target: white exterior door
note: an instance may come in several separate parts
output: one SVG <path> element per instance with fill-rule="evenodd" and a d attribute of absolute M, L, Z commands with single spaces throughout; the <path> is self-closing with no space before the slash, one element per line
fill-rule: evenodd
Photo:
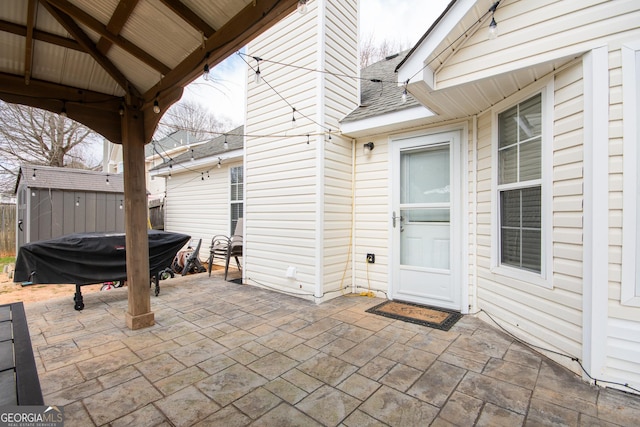
<path fill-rule="evenodd" d="M 391 295 L 395 299 L 461 311 L 461 272 L 463 263 L 462 254 L 460 206 L 461 202 L 460 153 L 460 131 L 455 131 L 392 141 L 393 184 L 392 227 L 393 255 Z"/>

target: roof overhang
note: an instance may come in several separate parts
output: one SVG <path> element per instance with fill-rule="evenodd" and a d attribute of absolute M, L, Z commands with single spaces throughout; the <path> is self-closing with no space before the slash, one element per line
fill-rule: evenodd
<path fill-rule="evenodd" d="M 592 47 L 586 42 L 540 52 L 534 55 L 522 55 L 522 48 L 507 41 L 508 35 L 489 41 L 502 58 L 509 58 L 498 65 L 474 62 L 457 75 L 448 75 L 445 65 L 453 59 L 462 64 L 464 60 L 453 55 L 460 55 L 461 48 L 474 49 L 484 49 L 488 47 L 468 47 L 471 37 L 476 44 L 479 39 L 487 38 L 486 28 L 491 17 L 491 7 L 496 4 L 494 0 L 459 0 L 451 3 L 445 11 L 396 69 L 399 83 L 408 82 L 406 90 L 421 103 L 435 113 L 441 121 L 465 118 L 485 111 L 504 99 L 556 71 L 581 56 Z"/>
<path fill-rule="evenodd" d="M 237 149 L 218 154 L 189 161 L 188 164 L 182 163 L 166 163 L 163 165 L 159 165 L 148 172 L 151 177 L 167 177 L 170 175 L 177 175 L 183 173 L 191 173 L 195 170 L 218 167 L 219 164 L 224 164 L 227 162 L 241 160 L 244 158 L 244 149 Z"/>
<path fill-rule="evenodd" d="M 356 120 L 341 122 L 340 128 L 343 135 L 352 138 L 359 138 L 377 134 L 394 132 L 395 131 L 429 123 L 429 119 L 436 115 L 423 106 L 415 106 L 406 109 Z"/>

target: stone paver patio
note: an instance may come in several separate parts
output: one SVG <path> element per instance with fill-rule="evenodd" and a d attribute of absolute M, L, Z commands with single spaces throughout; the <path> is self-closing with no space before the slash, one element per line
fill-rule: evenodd
<path fill-rule="evenodd" d="M 76 312 L 69 297 L 25 305 L 45 403 L 64 406 L 66 426 L 309 426 L 515 426 L 519 425 L 628 426 L 640 424 L 640 396 L 588 385 L 568 371 L 518 343 L 496 329 L 472 316 L 465 316 L 447 332 L 368 314 L 365 310 L 383 300 L 359 296 L 342 296 L 320 305 L 272 291 L 223 281 L 218 271 L 210 279 L 206 273 L 163 281 L 160 297 L 151 297 L 157 325 L 133 332 L 125 327 L 126 289 L 121 289 L 85 295 L 85 310 Z"/>

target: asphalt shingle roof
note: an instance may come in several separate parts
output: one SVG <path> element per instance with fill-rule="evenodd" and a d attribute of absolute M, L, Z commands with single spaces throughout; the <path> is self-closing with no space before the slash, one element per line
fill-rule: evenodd
<path fill-rule="evenodd" d="M 112 193 L 124 193 L 123 174 L 110 174 L 87 170 L 25 164 L 21 166 L 15 189 L 16 192 L 21 178 L 26 183 L 27 187 L 79 191 L 86 191 Z"/>
<path fill-rule="evenodd" d="M 417 106 L 422 105 L 409 94 L 407 97 L 407 102 L 403 104 L 401 100 L 404 87 L 396 85 L 397 77 L 395 69 L 409 51 L 408 50 L 398 54 L 390 56 L 361 70 L 361 96 L 360 105 L 354 110 L 341 120 L 341 122 L 349 122 L 363 119 L 383 114 L 399 111 Z"/>
<path fill-rule="evenodd" d="M 206 142 L 193 147 L 171 159 L 173 164 L 178 164 L 191 161 L 193 155 L 193 160 L 217 156 L 233 150 L 243 149 L 244 145 L 244 126 L 240 126 L 226 133 L 216 137 Z M 166 162 L 151 169 L 152 170 L 159 169 L 166 166 Z M 228 148 L 224 149 L 224 144 L 225 138 L 228 144 Z"/>

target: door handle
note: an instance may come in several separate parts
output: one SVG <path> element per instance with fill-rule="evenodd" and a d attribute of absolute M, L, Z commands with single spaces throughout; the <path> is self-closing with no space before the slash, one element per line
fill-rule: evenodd
<path fill-rule="evenodd" d="M 393 210 L 392 218 L 392 222 L 394 229 L 396 226 L 396 222 L 397 218 L 400 222 L 404 219 L 402 216 L 396 216 L 396 212 L 394 211 Z"/>

